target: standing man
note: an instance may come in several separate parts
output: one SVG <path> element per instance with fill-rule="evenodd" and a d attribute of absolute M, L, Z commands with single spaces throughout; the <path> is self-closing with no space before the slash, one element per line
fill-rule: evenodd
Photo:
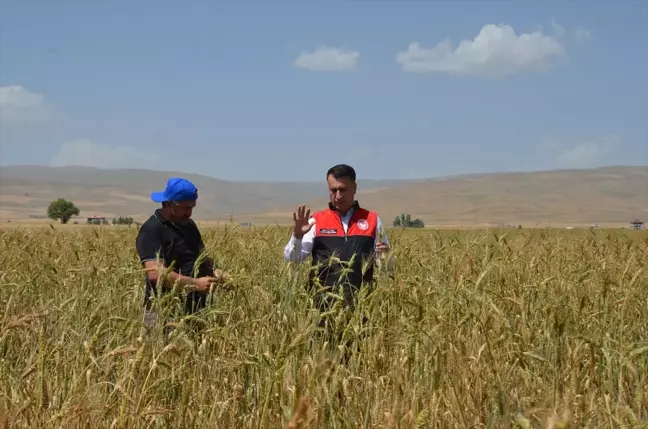
<path fill-rule="evenodd" d="M 284 250 L 285 261 L 301 262 L 311 255 L 313 266 L 319 266 L 316 270 L 312 270 L 308 280 L 311 290 L 318 289 L 318 282 L 325 290 L 315 292 L 314 301 L 319 310 L 323 312 L 329 309 L 334 302 L 325 294 L 332 288 L 337 289 L 342 285 L 344 306 L 351 309 L 355 308 L 357 294 L 362 286 L 371 286 L 373 282 L 374 265 L 378 256 L 382 262 L 384 256 L 390 249 L 388 238 L 384 232 L 382 222 L 377 213 L 360 207 L 355 198 L 357 188 L 355 171 L 351 166 L 340 164 L 329 169 L 327 173 L 330 201 L 327 209 L 317 212 L 310 218 L 310 210 L 300 205 L 292 217 L 294 222 L 292 235 Z M 387 269 L 393 269 L 395 260 L 392 256 L 387 265 Z"/>
<path fill-rule="evenodd" d="M 196 187 L 188 180 L 174 177 L 168 179 L 165 191 L 151 193 L 151 200 L 162 205 L 141 225 L 136 240 L 136 246 L 140 261 L 146 269 L 146 284 L 144 304 L 145 310 L 145 324 L 150 328 L 154 322 L 156 315 L 151 309 L 151 297 L 159 292 L 166 293 L 177 281 L 187 292 L 184 308 L 185 314 L 193 314 L 206 306 L 207 295 L 212 285 L 227 280 L 227 273 L 215 268 L 213 259 L 203 255 L 205 249 L 201 234 L 195 223 L 191 218 L 198 196 Z M 167 270 L 173 265 L 172 272 Z M 196 266 L 200 258 L 201 262 Z"/>

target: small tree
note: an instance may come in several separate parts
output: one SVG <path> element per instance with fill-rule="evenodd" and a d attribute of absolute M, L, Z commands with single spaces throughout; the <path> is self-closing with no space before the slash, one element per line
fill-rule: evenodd
<path fill-rule="evenodd" d="M 54 220 L 60 220 L 62 224 L 66 224 L 72 216 L 79 215 L 80 211 L 71 201 L 66 200 L 62 198 L 60 198 L 51 202 L 47 210 L 48 217 Z"/>
<path fill-rule="evenodd" d="M 417 228 L 424 228 L 424 224 L 423 221 L 417 218 L 418 219 L 416 219 L 410 223 L 410 227 Z"/>
<path fill-rule="evenodd" d="M 410 214 L 408 214 L 402 213 L 400 216 L 400 223 L 401 227 L 409 227 L 411 222 L 411 218 Z"/>
<path fill-rule="evenodd" d="M 117 220 L 113 219 L 113 224 L 123 225 L 127 225 L 130 226 L 134 221 L 135 220 L 131 217 L 126 217 L 120 216 Z"/>
<path fill-rule="evenodd" d="M 393 227 L 402 227 L 423 228 L 424 224 L 422 220 L 418 219 L 412 220 L 410 214 L 403 213 L 396 217 L 393 222 Z"/>

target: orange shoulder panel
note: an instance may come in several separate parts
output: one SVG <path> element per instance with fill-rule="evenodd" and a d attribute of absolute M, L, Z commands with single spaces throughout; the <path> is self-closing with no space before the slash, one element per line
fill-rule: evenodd
<path fill-rule="evenodd" d="M 375 237 L 377 233 L 377 213 L 363 209 L 359 209 L 352 218 L 351 224 L 349 226 L 348 235 L 359 235 Z"/>
<path fill-rule="evenodd" d="M 315 230 L 315 237 L 323 237 L 344 236 L 344 229 L 336 213 L 327 209 L 316 213 L 312 216 L 316 219 Z"/>

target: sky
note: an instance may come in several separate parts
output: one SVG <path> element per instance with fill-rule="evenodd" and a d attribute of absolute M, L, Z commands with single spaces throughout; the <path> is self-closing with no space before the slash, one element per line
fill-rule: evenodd
<path fill-rule="evenodd" d="M 648 1 L 639 0 L 528 1 L 318 1 L 197 1 L 129 1 L 0 0 L 0 165 L 80 165 L 113 168 L 141 168 L 196 173 L 229 180 L 322 180 L 328 167 L 341 162 L 354 166 L 360 178 L 421 178 L 473 173 L 596 167 L 606 165 L 648 165 Z"/>

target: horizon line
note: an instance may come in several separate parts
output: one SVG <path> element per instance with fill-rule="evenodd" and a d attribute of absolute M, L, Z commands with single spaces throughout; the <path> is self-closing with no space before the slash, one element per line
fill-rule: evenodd
<path fill-rule="evenodd" d="M 171 175 L 187 175 L 203 177 L 226 182 L 239 183 L 318 183 L 321 181 L 316 179 L 304 180 L 284 180 L 262 179 L 253 180 L 249 179 L 240 180 L 235 180 L 218 177 L 205 174 L 185 172 L 176 170 L 170 170 L 126 167 L 112 168 L 78 165 L 67 165 L 57 166 L 38 164 L 0 164 L 0 168 L 12 167 L 17 168 L 64 169 L 73 169 L 96 170 L 109 172 L 130 171 L 141 172 L 164 173 Z M 460 173 L 445 175 L 410 178 L 362 178 L 358 177 L 357 181 L 384 181 L 407 182 L 440 180 L 444 179 L 500 175 L 532 173 L 559 172 L 566 172 L 609 169 L 620 168 L 647 168 L 648 164 L 613 164 L 593 167 L 583 167 L 538 169 L 522 170 L 488 171 L 468 173 Z"/>

